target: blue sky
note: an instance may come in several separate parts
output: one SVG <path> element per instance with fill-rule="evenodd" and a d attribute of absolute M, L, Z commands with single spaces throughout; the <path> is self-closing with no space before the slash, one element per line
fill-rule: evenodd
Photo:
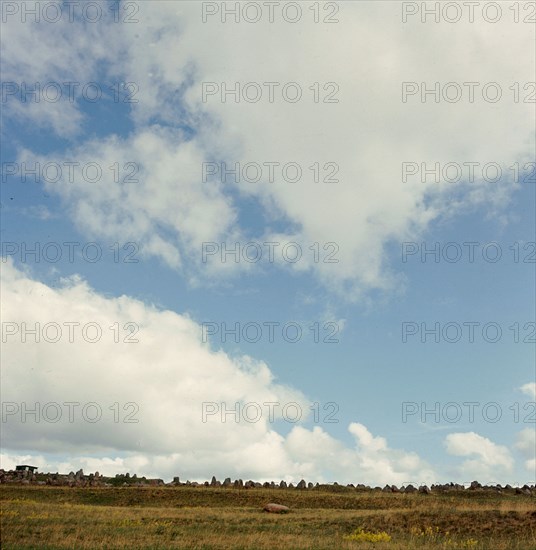
<path fill-rule="evenodd" d="M 3 92 L 26 83 L 94 82 L 104 93 L 100 100 L 23 101 L 14 93 L 2 97 L 2 363 L 3 463 L 8 467 L 24 458 L 50 470 L 83 468 L 111 474 L 126 470 L 165 478 L 226 476 L 378 483 L 457 481 L 525 482 L 535 480 L 535 186 L 529 175 L 535 164 L 534 102 L 514 103 L 508 86 L 534 79 L 533 29 L 504 17 L 493 29 L 486 21 L 432 24 L 413 19 L 403 24 L 398 2 L 337 3 L 339 23 L 315 24 L 306 8 L 294 27 L 282 18 L 251 24 L 211 16 L 202 22 L 199 2 L 123 2 L 119 9 L 136 9 L 137 23 L 114 23 L 104 2 L 101 20 L 92 24 L 80 13 L 74 22 L 23 21 L 20 12 L 2 21 Z M 74 423 L 21 421 L 21 403 L 72 401 L 139 404 L 138 424 L 91 422 L 77 416 Z M 470 82 L 499 82 L 505 97 L 499 102 L 400 101 L 400 82 Z M 204 84 L 300 82 L 303 101 L 222 101 L 219 92 L 201 101 Z M 402 183 L 402 162 L 498 164 L 503 176 L 496 182 L 487 181 L 478 167 L 474 182 L 421 181 L 420 174 Z M 271 183 L 264 172 L 258 183 L 202 177 L 203 162 L 300 164 L 304 173 L 299 182 L 288 182 L 279 171 Z M 106 336 L 90 345 L 77 334 L 74 342 L 22 342 L 21 324 L 98 322 Z M 22 163 L 97 163 L 104 175 L 94 183 L 77 170 L 71 183 L 64 170 L 57 182 L 21 180 Z M 256 423 L 221 421 L 219 414 L 202 423 L 202 403 L 262 404 L 264 416 Z M 201 259 L 207 243 L 245 246 L 253 241 L 263 248 L 263 262 L 222 262 L 217 254 Z M 203 335 L 221 325 L 256 323 L 263 331 L 257 342 Z M 264 402 L 299 403 L 304 421 L 267 420 Z M 138 344 L 110 343 L 109 323 L 136 323 Z M 308 89 L 315 82 L 336 82 L 339 103 L 314 103 Z M 309 165 L 336 162 L 339 181 L 314 183 Z M 334 244 L 338 263 L 312 262 L 311 245 Z M 135 82 L 137 103 L 114 102 L 110 87 Z M 282 260 L 279 251 L 293 241 L 300 246 L 304 257 L 295 263 Z M 115 182 L 110 167 L 117 162 L 123 179 L 130 161 L 136 181 Z M 290 343 L 280 329 L 289 323 L 302 329 L 300 341 Z M 421 338 L 422 323 L 430 329 L 440 323 L 440 342 Z M 266 241 L 279 243 L 274 263 L 266 262 Z M 88 255 L 99 247 L 103 258 L 91 263 L 81 250 L 89 242 Z M 440 422 L 430 413 L 423 422 L 419 412 L 438 403 Z M 419 411 L 402 421 L 404 403 L 415 404 Z M 63 259 L 48 262 L 43 246 L 52 254 L 59 246 Z M 24 40 L 41 49 L 34 59 L 25 52 Z M 64 242 L 80 242 L 71 262 Z M 39 260 L 20 251 L 40 244 Z M 462 414 L 454 423 L 444 418 L 458 407 Z M 470 422 L 467 402 L 475 403 L 475 422 Z M 439 259 L 420 251 L 439 246 Z M 519 182 L 510 168 L 516 161 L 521 167 Z M 419 330 L 403 340 L 404 326 Z M 279 323 L 269 342 L 268 323 Z M 418 253 L 402 257 L 410 242 Z M 444 258 L 461 249 L 459 262 Z M 470 262 L 467 242 L 477 243 Z M 428 39 L 434 59 L 420 45 Z M 452 48 L 441 41 L 451 31 Z M 477 323 L 471 343 L 468 323 Z M 223 3 L 206 3 L 221 13 Z M 459 51 L 471 52 L 457 63 Z M 491 262 L 497 248 L 503 257 Z"/>

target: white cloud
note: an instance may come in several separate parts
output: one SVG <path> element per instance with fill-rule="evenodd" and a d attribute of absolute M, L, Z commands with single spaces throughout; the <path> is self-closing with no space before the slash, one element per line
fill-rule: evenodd
<path fill-rule="evenodd" d="M 536 428 L 529 428 L 522 429 L 517 435 L 517 440 L 515 446 L 515 448 L 519 450 L 525 459 L 525 469 L 533 475 L 532 479 L 536 478 Z"/>
<path fill-rule="evenodd" d="M 507 447 L 499 445 L 484 437 L 474 432 L 466 432 L 464 433 L 454 433 L 447 435 L 444 441 L 447 452 L 452 455 L 466 457 L 464 456 L 474 457 L 463 462 L 458 469 L 460 475 L 472 477 L 474 479 L 495 479 L 513 471 L 514 461 Z"/>
<path fill-rule="evenodd" d="M 31 206 L 26 208 L 22 208 L 21 212 L 26 216 L 44 221 L 52 219 L 57 216 L 51 212 L 45 205 L 39 205 L 37 206 Z"/>
<path fill-rule="evenodd" d="M 525 384 L 519 388 L 523 393 L 536 400 L 536 382 L 530 382 Z"/>
<path fill-rule="evenodd" d="M 206 478 L 210 475 L 294 480 L 304 477 L 314 480 L 375 483 L 395 483 L 414 478 L 435 479 L 429 466 L 413 453 L 389 448 L 384 438 L 374 436 L 361 424 L 351 424 L 349 430 L 356 441 L 352 448 L 317 426 L 310 431 L 297 423 L 286 437 L 277 432 L 279 424 L 271 421 L 266 403 L 275 403 L 275 420 L 281 421 L 283 404 L 297 403 L 305 416 L 310 407 L 303 393 L 277 382 L 266 363 L 246 356 L 232 357 L 201 342 L 201 327 L 186 315 L 160 310 L 126 296 L 112 298 L 99 295 L 79 277 L 71 277 L 54 289 L 17 270 L 10 259 L 2 265 L 2 363 L 3 463 L 9 465 L 23 460 L 54 471 L 84 468 L 110 474 L 120 471 L 163 477 Z M 102 329 L 102 339 L 93 343 L 84 340 L 80 327 L 92 322 Z M 137 343 L 124 343 L 126 322 L 138 324 Z M 218 414 L 208 414 L 203 423 L 202 410 L 203 402 L 217 404 Z M 38 327 L 40 342 L 29 332 L 22 341 L 22 322 L 28 330 Z M 71 344 L 66 322 L 81 323 L 74 330 Z M 94 402 L 102 411 L 102 419 L 94 423 L 97 406 L 84 406 Z M 237 401 L 241 406 L 238 423 L 232 412 Z M 121 328 L 119 342 L 114 342 L 114 324 Z M 259 409 L 262 415 L 257 422 L 245 421 L 245 414 L 253 421 Z M 129 412 L 138 423 L 122 422 Z M 62 328 L 59 340 L 54 326 L 46 323 L 56 323 Z M 244 410 L 245 403 L 257 403 L 260 407 Z M 222 422 L 222 402 L 229 412 Z M 88 340 L 96 333 L 94 327 L 85 334 Z M 72 403 L 73 419 L 70 423 L 68 402 Z M 39 423 L 29 410 L 40 411 Z M 292 410 L 284 418 L 294 418 Z"/>
<path fill-rule="evenodd" d="M 2 35 L 1 46 L 4 54 L 2 70 L 6 96 L 2 101 L 4 116 L 27 123 L 36 124 L 45 129 L 50 129 L 60 137 L 73 137 L 80 133 L 86 118 L 80 110 L 80 104 L 85 101 L 84 86 L 96 81 L 99 63 L 118 49 L 111 44 L 117 44 L 110 19 L 103 18 L 98 24 L 84 24 L 83 18 L 77 17 L 69 23 L 68 7 L 60 0 L 53 0 L 38 4 L 39 22 L 29 13 L 23 18 L 25 8 L 22 4 L 14 15 L 5 14 L 6 22 L 2 22 Z M 54 23 L 45 22 L 56 17 L 55 5 L 63 9 L 64 16 Z M 99 4 L 105 13 L 110 9 L 105 0 L 98 0 L 93 4 Z M 108 37 L 106 44 L 101 40 L 104 32 Z M 108 86 L 104 85 L 101 90 L 107 95 Z M 38 90 L 36 95 L 31 94 L 31 90 Z"/>
<path fill-rule="evenodd" d="M 183 262 L 183 254 L 200 265 L 202 243 L 206 241 L 219 241 L 232 235 L 236 215 L 231 202 L 218 188 L 211 184 L 199 185 L 199 177 L 204 155 L 197 141 L 184 141 L 184 133 L 162 128 L 149 128 L 136 133 L 126 140 L 113 136 L 107 139 L 89 142 L 58 157 L 35 156 L 28 151 L 21 151 L 20 160 L 29 164 L 38 161 L 42 167 L 49 161 L 60 167 L 61 180 L 46 184 L 47 190 L 59 193 L 70 207 L 71 213 L 82 230 L 93 238 L 116 239 L 121 236 L 122 242 L 131 241 L 140 244 L 140 254 L 157 256 L 174 268 L 179 268 Z M 82 167 L 97 162 L 103 176 L 93 184 L 82 176 Z M 63 163 L 74 159 L 81 167 L 73 169 L 73 178 Z M 119 166 L 119 173 L 108 168 L 114 165 Z M 125 182 L 121 184 L 113 183 L 116 177 Z M 89 180 L 96 177 L 92 171 Z"/>
<path fill-rule="evenodd" d="M 500 26 L 483 23 L 447 25 L 419 24 L 417 31 L 401 23 L 399 3 L 349 2 L 341 4 L 340 25 L 319 25 L 305 19 L 298 26 L 286 23 L 220 24 L 215 17 L 203 25 L 197 2 L 142 2 L 137 25 L 96 26 L 89 37 L 73 26 L 65 29 L 70 54 L 54 55 L 54 45 L 46 41 L 41 71 L 58 76 L 70 66 L 86 77 L 98 74 L 99 62 L 84 63 L 86 59 L 106 60 L 110 75 L 139 85 L 138 103 L 133 105 L 132 118 L 137 128 L 132 137 L 85 144 L 73 154 L 86 158 L 86 150 L 103 161 L 135 158 L 142 165 L 143 179 L 138 187 L 120 191 L 117 186 L 65 185 L 49 186 L 63 196 L 78 227 L 92 234 L 120 237 L 138 231 L 144 251 L 179 269 L 186 255 L 198 271 L 190 277 L 212 276 L 260 266 L 213 261 L 200 266 L 200 243 L 204 241 L 267 240 L 276 236 L 283 242 L 296 239 L 306 251 L 311 243 L 336 242 L 339 248 L 336 264 L 305 260 L 285 267 L 312 273 L 331 290 L 355 299 L 368 289 L 391 289 L 399 284 L 396 269 L 389 265 L 385 247 L 388 243 L 416 240 L 441 216 L 453 216 L 481 204 L 498 219 L 507 220 L 503 210 L 517 186 L 502 180 L 494 186 L 479 177 L 471 184 L 423 183 L 414 178 L 404 184 L 401 180 L 401 163 L 495 162 L 505 167 L 530 160 L 534 145 L 531 103 L 513 103 L 509 85 L 532 80 L 534 60 L 532 29 L 502 20 Z M 200 184 L 201 161 L 206 160 L 233 162 L 297 162 L 304 168 L 305 178 L 296 184 L 283 181 L 251 183 Z M 201 101 L 201 82 L 299 82 L 306 98 L 298 103 L 260 103 Z M 481 82 L 499 82 L 505 98 L 498 103 L 401 102 L 401 82 Z M 237 194 L 260 201 L 267 219 L 264 230 L 250 230 L 238 213 Z M 314 184 L 308 167 L 315 163 L 337 162 L 340 168 L 338 184 Z M 313 103 L 309 87 L 314 83 L 336 82 L 340 88 L 338 104 Z M 13 47 L 14 67 L 22 49 L 16 34 Z M 188 142 L 180 127 L 194 128 L 194 134 Z M 32 29 L 38 43 L 47 28 Z M 116 47 L 105 50 L 110 34 Z"/>

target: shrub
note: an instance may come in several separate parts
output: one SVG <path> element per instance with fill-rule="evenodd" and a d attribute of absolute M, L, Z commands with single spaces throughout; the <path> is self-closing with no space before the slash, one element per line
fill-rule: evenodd
<path fill-rule="evenodd" d="M 385 532 L 374 533 L 365 531 L 361 528 L 357 528 L 353 533 L 349 535 L 345 535 L 343 538 L 346 540 L 377 543 L 378 542 L 391 542 L 391 536 Z"/>

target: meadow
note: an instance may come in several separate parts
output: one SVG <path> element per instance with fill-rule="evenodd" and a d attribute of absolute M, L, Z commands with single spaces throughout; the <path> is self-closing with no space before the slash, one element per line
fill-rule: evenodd
<path fill-rule="evenodd" d="M 535 496 L 465 491 L 427 495 L 348 490 L 344 487 L 320 487 L 313 490 L 281 489 L 245 489 L 202 487 L 58 487 L 4 484 L 0 488 L 1 547 L 5 549 L 29 550 L 76 549 L 162 549 L 173 548 L 196 549 L 306 549 L 310 550 L 355 549 L 423 549 L 536 550 L 536 501 Z M 289 514 L 269 514 L 261 510 L 268 501 L 283 504 L 292 508 Z"/>

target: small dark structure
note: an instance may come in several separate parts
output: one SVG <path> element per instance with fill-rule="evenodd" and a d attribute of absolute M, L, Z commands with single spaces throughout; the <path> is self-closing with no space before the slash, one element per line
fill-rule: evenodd
<path fill-rule="evenodd" d="M 15 471 L 28 471 L 32 473 L 37 470 L 37 467 L 36 466 L 24 465 L 17 465 L 15 469 L 17 470 Z"/>

